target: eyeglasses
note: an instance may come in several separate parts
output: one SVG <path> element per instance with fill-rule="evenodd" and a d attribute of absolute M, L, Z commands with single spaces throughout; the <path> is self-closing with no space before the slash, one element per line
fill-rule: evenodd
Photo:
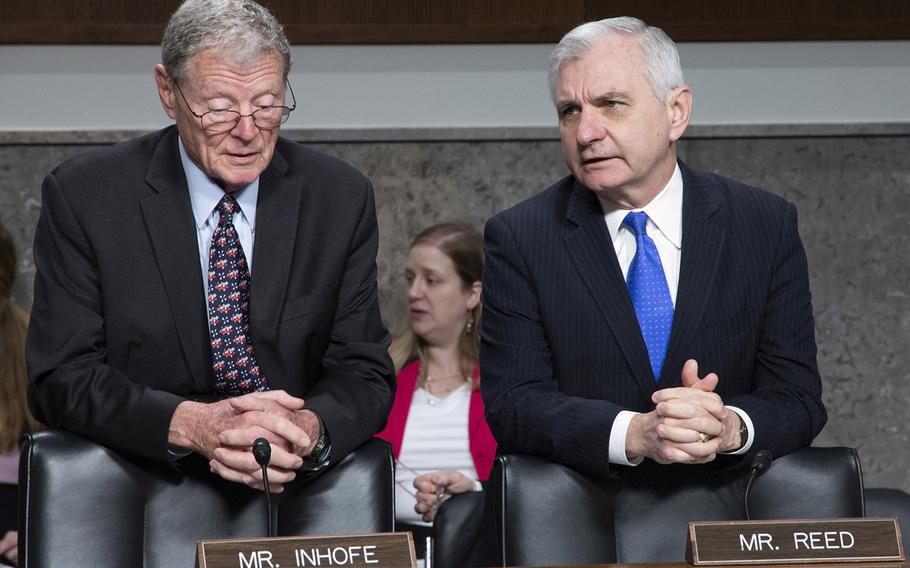
<path fill-rule="evenodd" d="M 199 119 L 203 129 L 212 133 L 224 133 L 233 130 L 242 118 L 251 117 L 255 125 L 261 129 L 271 129 L 279 126 L 287 121 L 291 112 L 296 109 L 296 100 L 292 89 L 288 80 L 286 78 L 286 84 L 292 100 L 292 107 L 277 105 L 262 106 L 248 114 L 243 114 L 237 111 L 229 109 L 215 109 L 199 114 L 193 110 L 175 78 L 174 83 L 192 115 Z"/>

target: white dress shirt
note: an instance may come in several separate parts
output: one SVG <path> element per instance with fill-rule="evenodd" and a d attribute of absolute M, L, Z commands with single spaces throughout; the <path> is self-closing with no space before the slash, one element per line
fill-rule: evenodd
<path fill-rule="evenodd" d="M 682 238 L 682 220 L 683 186 L 681 171 L 677 164 L 672 176 L 660 193 L 643 208 L 631 210 L 644 212 L 649 216 L 645 231 L 654 242 L 660 257 L 672 302 L 675 308 L 678 288 Z M 629 268 L 637 250 L 635 235 L 631 230 L 622 224 L 629 210 L 620 209 L 598 196 L 605 215 L 605 220 L 624 279 L 627 278 Z M 627 459 L 625 441 L 629 425 L 633 417 L 639 413 L 625 410 L 618 414 L 611 429 L 609 447 L 609 461 L 614 464 L 636 465 L 642 461 L 641 456 L 632 463 Z M 749 434 L 746 445 L 732 454 L 744 453 L 752 446 L 754 426 L 746 413 L 739 408 L 726 406 L 740 415 L 748 428 Z"/>

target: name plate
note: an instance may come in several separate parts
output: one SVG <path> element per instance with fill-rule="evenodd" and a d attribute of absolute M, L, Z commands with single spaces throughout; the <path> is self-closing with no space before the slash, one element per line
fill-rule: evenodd
<path fill-rule="evenodd" d="M 416 568 L 416 560 L 411 533 L 374 533 L 370 534 L 339 536 L 283 537 L 255 539 L 206 540 L 197 542 L 197 568 L 290 568 L 313 567 L 384 568 Z"/>
<path fill-rule="evenodd" d="M 905 559 L 899 524 L 895 518 L 853 518 L 849 519 L 690 522 L 687 549 L 687 560 L 693 565 L 835 562 L 901 561 Z"/>

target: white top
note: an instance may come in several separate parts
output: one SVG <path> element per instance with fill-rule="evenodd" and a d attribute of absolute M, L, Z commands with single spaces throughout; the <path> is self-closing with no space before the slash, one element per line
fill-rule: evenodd
<path fill-rule="evenodd" d="M 0 484 L 5 484 L 16 485 L 18 484 L 19 448 L 14 449 L 14 450 L 0 454 Z"/>
<path fill-rule="evenodd" d="M 422 388 L 416 389 L 411 403 L 395 473 L 396 483 L 396 517 L 399 521 L 429 526 L 414 509 L 416 502 L 413 480 L 418 475 L 444 470 L 455 470 L 476 481 L 477 473 L 470 451 L 468 426 L 471 389 L 470 384 L 465 384 L 443 398 L 435 397 Z"/>

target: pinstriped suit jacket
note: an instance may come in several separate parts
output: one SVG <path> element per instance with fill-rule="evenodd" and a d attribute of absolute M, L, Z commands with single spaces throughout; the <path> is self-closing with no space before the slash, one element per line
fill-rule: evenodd
<path fill-rule="evenodd" d="M 486 257 L 483 279 L 483 315 L 480 323 L 482 387 L 489 424 L 504 453 L 534 454 L 592 474 L 608 474 L 608 435 L 619 410 L 645 411 L 653 409 L 650 397 L 655 390 L 680 385 L 681 366 L 689 357 L 698 360 L 700 375 L 715 371 L 721 380 L 716 391 L 727 404 L 738 406 L 750 414 L 757 432 L 750 453 L 764 448 L 779 456 L 811 443 L 826 421 L 817 366 L 813 319 L 805 253 L 798 234 L 796 207 L 779 197 L 719 176 L 692 171 L 680 163 L 684 181 L 681 264 L 676 309 L 666 361 L 656 383 L 633 308 L 596 195 L 568 176 L 540 194 L 490 219 L 485 228 Z M 741 461 L 740 456 L 719 458 L 720 463 Z"/>

